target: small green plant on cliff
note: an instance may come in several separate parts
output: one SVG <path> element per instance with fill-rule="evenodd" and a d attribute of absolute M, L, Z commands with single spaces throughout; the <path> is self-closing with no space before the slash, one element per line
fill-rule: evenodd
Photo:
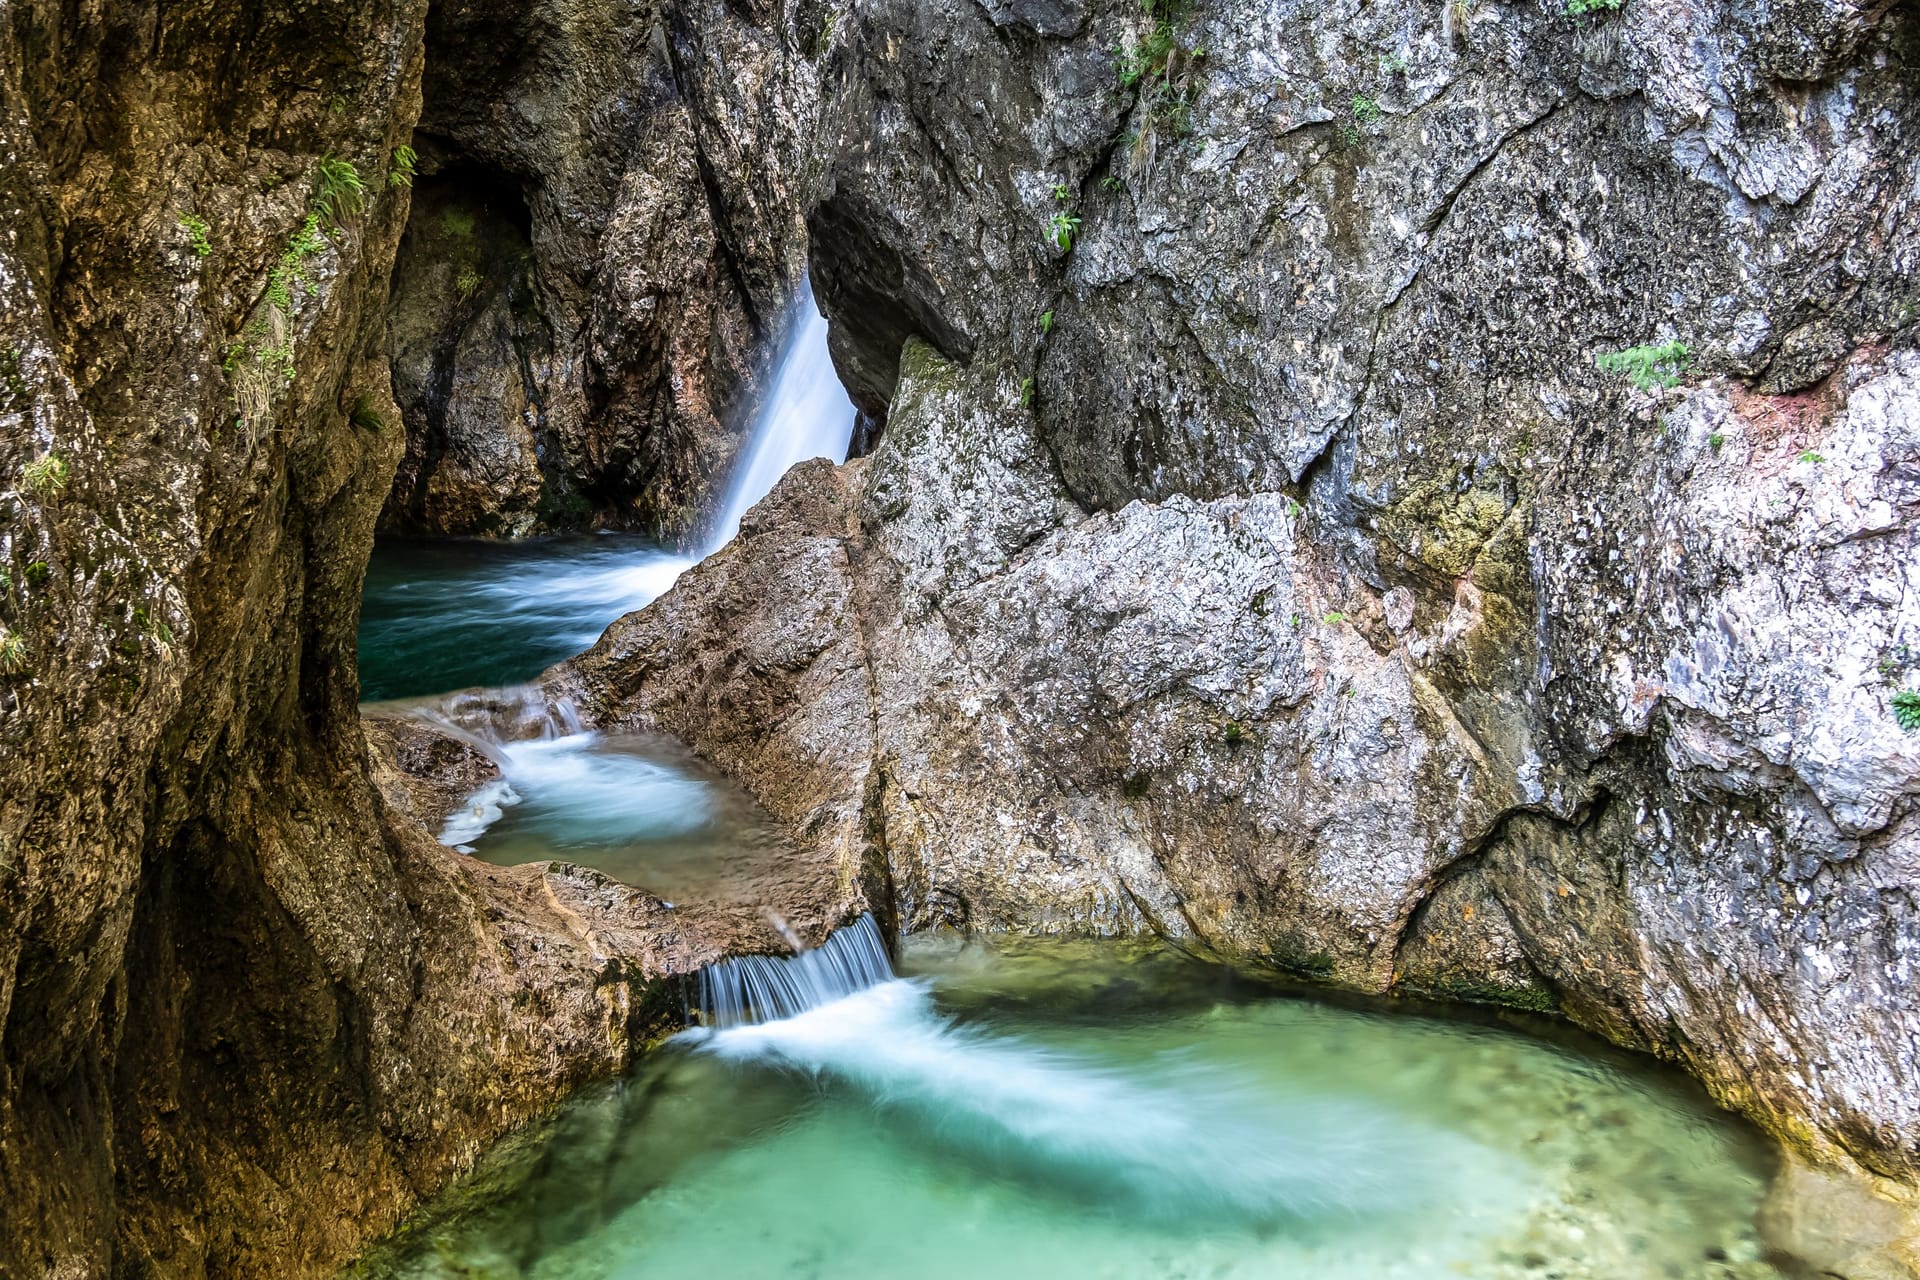
<path fill-rule="evenodd" d="M 1719 432 L 1715 432 L 1709 435 L 1708 442 L 1710 446 L 1716 453 L 1720 451 L 1725 442 L 1725 438 L 1723 434 Z"/>
<path fill-rule="evenodd" d="M 1383 73 L 1390 76 L 1406 74 L 1410 69 L 1410 65 L 1406 57 L 1397 51 L 1391 51 L 1382 56 L 1380 65 Z"/>
<path fill-rule="evenodd" d="M 362 394 L 356 398 L 349 412 L 349 421 L 354 427 L 376 433 L 384 431 L 387 425 L 386 419 L 373 396 Z"/>
<path fill-rule="evenodd" d="M 411 187 L 417 172 L 418 153 L 411 146 L 402 145 L 395 148 L 392 152 L 387 184 L 392 188 Z"/>
<path fill-rule="evenodd" d="M 1366 95 L 1356 95 L 1351 99 L 1350 106 L 1351 113 L 1355 122 L 1363 126 L 1378 122 L 1382 117 L 1383 113 L 1376 99 Z"/>
<path fill-rule="evenodd" d="M 477 235 L 477 222 L 470 212 L 460 209 L 447 209 L 440 217 L 441 230 L 450 238 L 461 241 L 472 241 Z"/>
<path fill-rule="evenodd" d="M 364 210 L 366 194 L 363 180 L 356 166 L 350 161 L 332 156 L 325 156 L 316 165 L 316 189 L 312 207 L 328 222 L 337 227 Z"/>
<path fill-rule="evenodd" d="M 70 473 L 68 462 L 56 453 L 51 453 L 29 462 L 22 469 L 22 482 L 28 491 L 43 499 L 57 498 L 66 491 Z"/>
<path fill-rule="evenodd" d="M 1204 49 L 1182 47 L 1176 36 L 1176 26 L 1184 16 L 1190 0 L 1147 0 L 1145 7 L 1153 23 L 1146 35 L 1130 38 L 1113 48 L 1119 84 L 1125 90 L 1138 90 L 1145 112 L 1145 126 L 1133 136 L 1133 158 L 1136 168 L 1150 151 L 1153 141 L 1160 135 L 1184 136 L 1192 131 L 1193 71 L 1205 57 Z"/>
<path fill-rule="evenodd" d="M 276 391 L 291 385 L 296 375 L 293 319 L 300 293 L 313 290 L 312 261 L 329 247 L 328 225 L 338 234 L 344 234 L 343 220 L 360 212 L 365 206 L 365 187 L 353 163 L 327 155 L 317 162 L 308 212 L 269 271 L 261 303 L 239 337 L 228 348 L 221 366 L 233 381 L 237 426 L 248 432 L 269 412 Z"/>
<path fill-rule="evenodd" d="M 1337 625 L 1345 621 L 1345 613 L 1338 611 L 1330 611 L 1324 615 L 1323 620 L 1325 624 L 1330 626 Z"/>
<path fill-rule="evenodd" d="M 269 304 L 283 313 L 289 313 L 293 310 L 295 286 L 306 288 L 311 286 L 312 280 L 307 271 L 308 262 L 323 251 L 328 243 L 321 227 L 321 215 L 317 212 L 310 212 L 269 273 L 266 297 Z"/>
<path fill-rule="evenodd" d="M 1019 387 L 1019 402 L 1022 408 L 1031 407 L 1034 395 L 1034 379 L 1029 375 L 1023 379 Z"/>
<path fill-rule="evenodd" d="M 455 281 L 455 289 L 462 301 L 469 301 L 477 294 L 484 284 L 484 278 L 476 268 L 470 265 L 463 268 L 458 274 Z"/>
<path fill-rule="evenodd" d="M 0 673 L 17 674 L 25 670 L 27 659 L 27 648 L 24 638 L 3 625 L 0 625 Z"/>
<path fill-rule="evenodd" d="M 1239 747 L 1250 737 L 1247 731 L 1238 721 L 1227 721 L 1223 728 L 1222 737 L 1228 747 Z"/>
<path fill-rule="evenodd" d="M 1042 336 L 1049 335 L 1054 325 L 1055 315 L 1054 311 L 1048 310 L 1039 317 L 1039 328 Z"/>
<path fill-rule="evenodd" d="M 1624 0 L 1566 0 L 1564 11 L 1567 15 L 1579 17 L 1616 12 L 1623 8 Z"/>
<path fill-rule="evenodd" d="M 1083 221 L 1077 214 L 1070 211 L 1063 210 L 1053 214 L 1048 227 L 1049 237 L 1056 247 L 1063 252 L 1070 251 L 1073 247 L 1076 235 Z"/>
<path fill-rule="evenodd" d="M 1055 200 L 1063 203 L 1072 199 L 1072 189 L 1065 183 L 1054 183 L 1051 188 L 1051 194 Z"/>
<path fill-rule="evenodd" d="M 1825 459 L 1823 455 L 1813 450 L 1806 450 L 1797 455 L 1797 461 L 1807 464 L 1816 465 L 1824 463 Z"/>
<path fill-rule="evenodd" d="M 1920 732 L 1920 691 L 1904 690 L 1893 695 L 1891 702 L 1896 721 L 1905 732 Z"/>
<path fill-rule="evenodd" d="M 187 232 L 191 250 L 197 258 L 204 259 L 211 255 L 210 226 L 206 221 L 192 214 L 183 214 L 178 220 L 178 225 Z"/>
<path fill-rule="evenodd" d="M 1172 25 L 1172 17 L 1158 19 L 1148 34 L 1132 42 L 1116 46 L 1113 51 L 1116 60 L 1118 77 L 1123 88 L 1133 88 L 1145 79 L 1165 73 L 1177 48 Z"/>
<path fill-rule="evenodd" d="M 1883 652 L 1877 664 L 1877 672 L 1883 680 L 1889 683 L 1895 682 L 1918 661 L 1912 646 L 1905 642 L 1899 642 Z"/>
<path fill-rule="evenodd" d="M 9 408 L 23 408 L 29 398 L 29 391 L 23 372 L 23 353 L 17 348 L 10 348 L 0 353 L 0 388 L 6 392 L 5 405 Z"/>
<path fill-rule="evenodd" d="M 1602 371 L 1627 374 L 1637 389 L 1644 391 L 1671 388 L 1678 385 L 1688 366 L 1690 349 L 1681 342 L 1669 342 L 1664 344 L 1637 346 L 1597 356 L 1594 364 Z"/>
<path fill-rule="evenodd" d="M 170 628 L 144 604 L 133 609 L 133 622 L 139 633 L 153 642 L 163 657 L 171 659 L 174 654 L 176 639 Z"/>

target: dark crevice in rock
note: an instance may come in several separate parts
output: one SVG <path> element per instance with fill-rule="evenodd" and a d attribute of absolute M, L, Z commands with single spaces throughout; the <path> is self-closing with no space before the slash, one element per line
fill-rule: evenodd
<path fill-rule="evenodd" d="M 829 344 L 837 370 L 858 410 L 883 424 L 896 387 L 901 352 L 910 337 L 925 340 L 947 359 L 965 366 L 974 358 L 974 340 L 947 318 L 944 296 L 938 286 L 892 244 L 898 233 L 885 211 L 858 195 L 830 193 L 809 213 L 810 261 L 815 288 L 831 324 Z"/>
<path fill-rule="evenodd" d="M 551 361 L 554 338 L 536 287 L 531 215 L 516 179 L 472 160 L 436 158 L 431 174 L 416 179 L 411 218 L 397 258 L 387 348 L 408 445 L 381 523 L 386 532 L 521 535 L 540 527 L 580 526 L 591 512 L 574 493 L 547 421 L 545 372 Z"/>

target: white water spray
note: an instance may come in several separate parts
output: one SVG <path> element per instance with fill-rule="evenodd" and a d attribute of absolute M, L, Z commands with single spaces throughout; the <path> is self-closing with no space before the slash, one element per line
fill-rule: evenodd
<path fill-rule="evenodd" d="M 566 698 L 551 702 L 537 686 L 458 694 L 419 714 L 492 759 L 503 776 L 477 789 L 447 818 L 437 839 L 466 853 L 512 807 L 522 826 L 538 831 L 554 850 L 582 849 L 666 838 L 697 830 L 712 818 L 712 794 L 708 784 L 633 748 L 636 743 L 586 730 L 576 709 Z"/>
<path fill-rule="evenodd" d="M 1226 1072 L 1176 1060 L 1122 1066 L 961 1025 L 935 1008 L 929 983 L 894 978 L 872 917 L 865 917 L 815 950 L 792 958 L 746 957 L 711 966 L 702 976 L 701 996 L 708 1025 L 684 1033 L 697 1051 L 735 1062 L 793 1071 L 850 1086 L 925 1141 L 1005 1176 L 1129 1212 L 1186 1219 L 1198 1216 L 1259 1220 L 1357 1209 L 1388 1201 L 1403 1205 L 1423 1195 L 1430 1175 L 1417 1140 L 1357 1105 L 1321 1097 L 1289 1102 Z"/>
<path fill-rule="evenodd" d="M 815 305 L 810 282 L 804 280 L 791 327 L 779 359 L 776 376 L 737 459 L 705 549 L 709 554 L 733 539 L 747 510 L 767 495 L 791 466 L 819 456 L 838 463 L 846 461 L 855 411 L 833 368 L 827 345 L 827 324 Z"/>
<path fill-rule="evenodd" d="M 526 804 L 524 814 L 564 837 L 555 841 L 559 849 L 677 834 L 699 827 L 711 815 L 705 786 L 697 781 L 629 752 L 610 751 L 594 734 L 581 732 L 577 719 L 558 734 L 544 730 L 531 742 L 518 733 L 490 733 L 480 725 L 463 726 L 498 763 L 504 777 L 477 790 L 445 823 L 439 840 L 467 852 L 512 806 Z M 718 550 L 736 534 L 742 518 L 795 463 L 816 457 L 845 461 L 855 412 L 835 373 L 827 347 L 827 323 L 815 306 L 810 283 L 804 281 L 774 379 L 735 466 L 703 554 Z M 669 590 L 697 558 L 652 552 L 635 559 L 562 570 L 543 583 L 519 574 L 480 584 L 490 606 L 506 616 L 548 613 L 555 598 L 603 606 L 607 617 L 644 606 Z M 577 636 L 579 649 L 598 638 L 596 633 Z"/>

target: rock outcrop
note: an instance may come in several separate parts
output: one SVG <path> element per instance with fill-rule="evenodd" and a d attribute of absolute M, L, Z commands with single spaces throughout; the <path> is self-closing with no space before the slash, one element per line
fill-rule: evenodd
<path fill-rule="evenodd" d="M 1546 1009 L 1687 1066 L 1721 1098 L 1820 1160 L 1865 1170 L 1902 1195 L 1920 1178 L 1920 1011 L 1911 995 L 1920 749 L 1891 704 L 1920 674 L 1920 356 L 1914 352 L 1919 27 L 1907 8 L 1690 2 L 1573 18 L 1554 5 L 1130 6 L 867 2 L 845 17 L 832 55 L 812 261 L 843 373 L 863 411 L 887 424 L 876 453 L 838 473 L 802 468 L 753 517 L 738 544 L 551 678 L 610 720 L 666 726 L 738 773 L 801 832 L 889 867 L 901 925 L 1159 933 L 1220 956 L 1380 992 L 1406 988 Z"/>
<path fill-rule="evenodd" d="M 594 519 L 685 529 L 808 253 L 840 366 L 880 445 L 860 463 L 799 468 L 722 553 L 547 682 L 608 722 L 667 728 L 742 779 L 838 877 L 902 925 L 1158 933 L 1199 951 L 1378 992 L 1409 988 L 1546 1009 L 1677 1062 L 1816 1161 L 1866 1171 L 1908 1196 L 1920 1176 L 1913 954 L 1920 749 L 1891 702 L 1920 678 L 1920 355 L 1915 354 L 1920 30 L 1911 6 L 1678 0 L 1574 17 L 1546 4 L 878 0 L 832 5 L 397 4 L 14 4 L 0 38 L 0 1180 L 4 1274 L 316 1275 L 584 1078 L 616 1069 L 664 1023 L 663 985 L 736 941 L 589 872 L 485 867 L 440 850 L 419 825 L 450 792 L 440 749 L 393 738 L 370 760 L 355 704 L 354 601 L 382 503 L 394 528 L 512 532 Z"/>

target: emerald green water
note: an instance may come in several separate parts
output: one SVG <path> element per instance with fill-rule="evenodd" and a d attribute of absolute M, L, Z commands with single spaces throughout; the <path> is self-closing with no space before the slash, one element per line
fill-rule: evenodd
<path fill-rule="evenodd" d="M 365 1269 L 372 1276 L 601 1280 L 677 1277 L 994 1280 L 1463 1277 L 1772 1277 L 1751 1224 L 1769 1166 L 1761 1144 L 1676 1077 L 1495 1027 L 1341 1008 L 1270 994 L 1169 954 L 1116 945 L 1023 943 L 1008 952 L 919 939 L 903 961 L 911 980 L 883 984 L 792 1020 L 671 1043 L 628 1080 L 580 1099 L 538 1137 L 509 1145 L 490 1171 Z"/>
<path fill-rule="evenodd" d="M 603 534 L 506 542 L 471 540 L 384 540 L 375 546 L 366 577 L 359 634 L 359 666 L 365 702 L 426 696 L 472 687 L 500 687 L 527 682 L 548 666 L 589 648 L 609 623 L 661 595 L 691 562 L 632 535 Z"/>

